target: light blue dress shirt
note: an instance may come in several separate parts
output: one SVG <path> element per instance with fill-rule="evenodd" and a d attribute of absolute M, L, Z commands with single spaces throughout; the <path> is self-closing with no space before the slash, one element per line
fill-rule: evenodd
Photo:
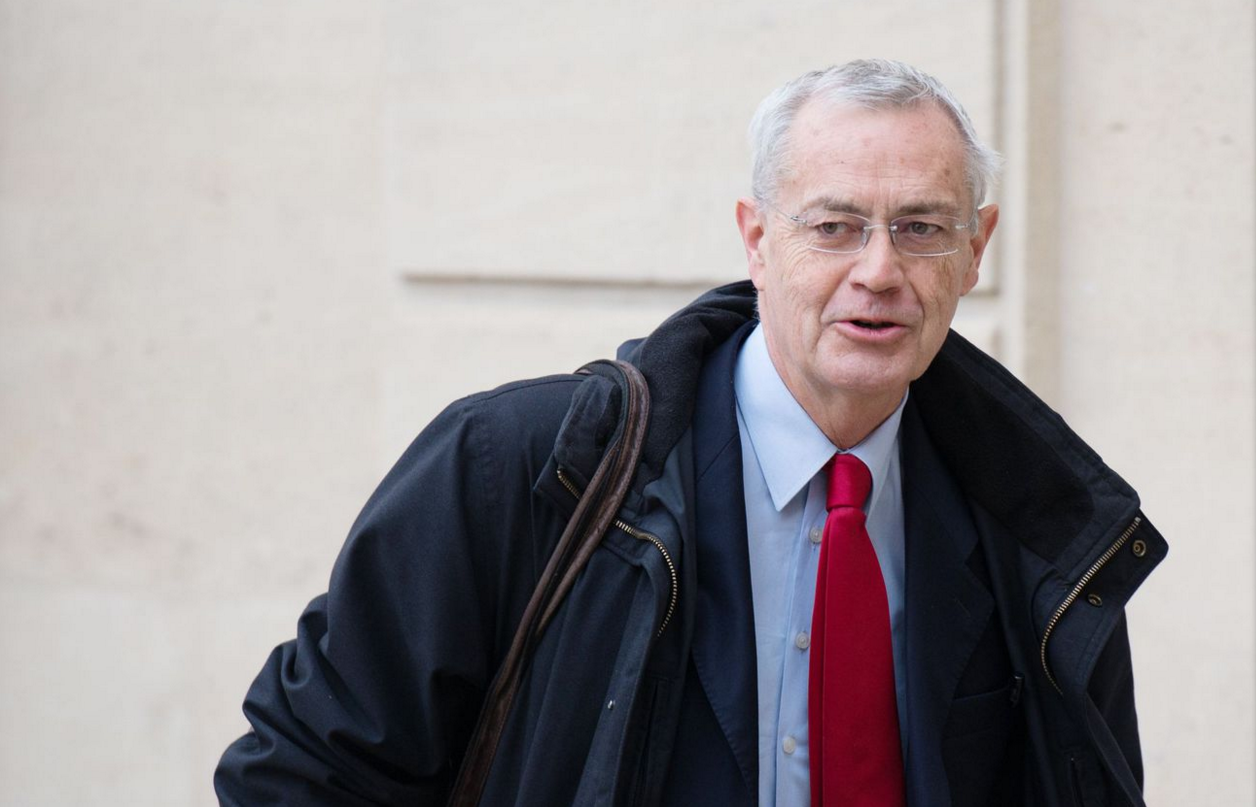
<path fill-rule="evenodd" d="M 761 325 L 745 340 L 736 364 L 734 383 L 741 444 L 757 656 L 758 692 L 759 804 L 763 807 L 807 807 L 810 799 L 808 741 L 808 693 L 810 630 L 821 538 L 826 516 L 826 464 L 837 450 L 788 390 L 771 361 Z M 905 548 L 898 433 L 906 395 L 896 411 L 850 452 L 867 464 L 874 482 L 866 509 L 868 530 L 885 580 L 890 616 L 900 727 L 906 723 L 903 658 Z"/>

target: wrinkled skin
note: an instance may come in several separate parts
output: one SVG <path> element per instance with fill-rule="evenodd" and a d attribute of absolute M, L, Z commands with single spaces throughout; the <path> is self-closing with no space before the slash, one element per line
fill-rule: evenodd
<path fill-rule="evenodd" d="M 884 227 L 873 230 L 863 252 L 839 256 L 807 249 L 804 229 L 769 207 L 744 198 L 737 203 L 737 219 L 749 261 L 749 274 L 759 294 L 759 308 L 770 356 L 791 393 L 836 446 L 847 448 L 860 441 L 896 408 L 911 381 L 923 374 L 943 343 L 960 299 L 976 285 L 981 257 L 999 218 L 996 205 L 980 209 L 976 227 L 957 253 L 941 257 L 910 257 L 899 254 Z M 965 184 L 963 141 L 948 115 L 932 104 L 883 111 L 809 103 L 800 110 L 793 124 L 788 165 L 773 204 L 790 215 L 825 206 L 857 213 L 881 224 L 906 213 L 928 211 L 970 220 L 974 203 Z"/>

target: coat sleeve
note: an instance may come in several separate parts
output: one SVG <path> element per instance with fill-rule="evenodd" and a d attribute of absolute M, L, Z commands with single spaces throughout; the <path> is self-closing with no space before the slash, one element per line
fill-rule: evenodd
<path fill-rule="evenodd" d="M 237 807 L 264 805 L 432 805 L 444 802 L 479 711 L 481 700 L 531 591 L 547 548 L 525 539 L 552 525 L 553 514 L 535 514 L 530 484 L 553 436 L 518 430 L 519 411 L 504 418 L 484 399 L 454 405 L 423 431 L 391 471 L 359 516 L 335 565 L 327 594 L 314 599 L 299 620 L 296 639 L 275 649 L 247 694 L 243 710 L 253 729 L 226 750 L 213 782 L 221 804 Z"/>

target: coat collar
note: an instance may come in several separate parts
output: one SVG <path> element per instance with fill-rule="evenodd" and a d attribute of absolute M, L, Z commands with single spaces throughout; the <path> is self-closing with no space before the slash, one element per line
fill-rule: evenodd
<path fill-rule="evenodd" d="M 964 492 L 1007 526 L 1016 539 L 1070 580 L 1129 523 L 1139 510 L 1138 496 L 1057 415 L 1005 369 L 952 331 L 928 371 L 912 385 L 911 396 L 918 402 L 925 428 Z M 692 420 L 697 389 L 711 354 L 754 316 L 755 292 L 750 282 L 742 281 L 712 290 L 668 319 L 649 338 L 624 344 L 619 355 L 639 366 L 651 387 L 653 414 L 642 463 L 641 486 L 659 475 L 665 458 Z"/>

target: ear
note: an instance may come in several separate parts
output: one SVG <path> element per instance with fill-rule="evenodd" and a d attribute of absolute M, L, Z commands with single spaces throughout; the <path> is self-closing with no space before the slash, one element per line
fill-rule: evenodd
<path fill-rule="evenodd" d="M 757 290 L 762 291 L 763 287 L 765 264 L 764 257 L 760 250 L 764 244 L 765 228 L 756 202 L 749 198 L 743 197 L 737 201 L 735 215 L 747 258 L 750 278 Z"/>
<path fill-rule="evenodd" d="M 986 248 L 997 224 L 999 216 L 998 205 L 990 204 L 978 210 L 976 231 L 970 241 L 972 256 L 971 262 L 965 271 L 961 293 L 961 296 L 966 295 L 975 285 L 979 277 L 979 267 Z"/>

